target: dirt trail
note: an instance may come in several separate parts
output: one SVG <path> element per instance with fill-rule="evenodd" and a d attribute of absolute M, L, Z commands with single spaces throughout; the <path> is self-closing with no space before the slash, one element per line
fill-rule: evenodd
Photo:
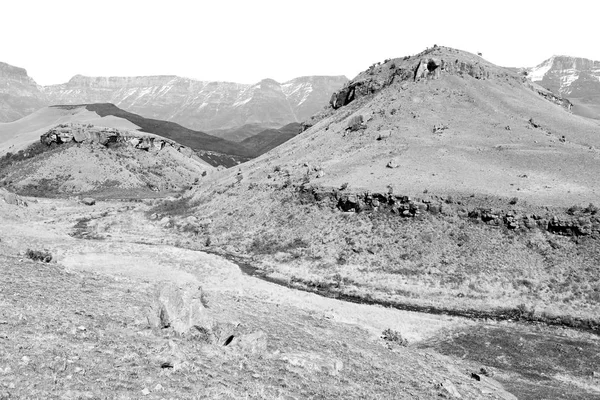
<path fill-rule="evenodd" d="M 54 255 L 57 262 L 72 270 L 83 270 L 112 275 L 122 275 L 152 282 L 168 280 L 179 282 L 195 281 L 209 292 L 226 292 L 242 299 L 246 298 L 293 307 L 317 313 L 325 318 L 362 327 L 379 336 L 384 329 L 389 328 L 400 331 L 409 341 L 413 342 L 433 337 L 441 330 L 473 325 L 468 319 L 402 311 L 371 305 L 358 305 L 284 287 L 245 275 L 235 264 L 219 256 L 180 248 L 160 242 L 169 242 L 168 233 L 147 223 L 140 210 L 145 207 L 139 204 L 136 209 L 122 203 L 102 203 L 92 207 L 81 205 L 73 200 L 44 200 L 32 204 L 26 209 L 19 209 L 19 215 L 14 213 L 14 207 L 4 205 L 0 206 L 0 215 L 4 222 L 2 228 L 2 246 L 9 246 L 13 252 L 21 252 L 28 248 L 47 249 Z M 70 236 L 74 225 L 83 218 L 92 219 L 94 225 L 103 224 L 111 228 L 103 240 L 92 240 L 78 239 Z"/>

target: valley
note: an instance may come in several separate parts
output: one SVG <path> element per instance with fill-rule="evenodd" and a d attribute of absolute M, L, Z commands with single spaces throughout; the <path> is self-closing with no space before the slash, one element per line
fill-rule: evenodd
<path fill-rule="evenodd" d="M 141 97 L 138 79 L 76 77 L 67 85 L 38 89 L 47 96 L 81 95 L 81 102 L 48 106 L 0 127 L 0 398 L 99 398 L 109 391 L 113 398 L 411 399 L 452 398 L 479 399 L 600 399 L 600 273 L 600 180 L 600 123 L 579 113 L 564 91 L 548 88 L 540 72 L 502 68 L 468 52 L 436 45 L 417 54 L 378 62 L 351 79 L 302 78 L 282 84 L 267 79 L 238 93 L 235 84 L 205 84 L 215 89 L 203 102 L 224 107 L 212 120 L 202 113 L 202 125 L 180 124 L 150 109 L 165 110 L 158 95 L 172 90 L 155 90 L 147 106 L 107 97 L 118 93 Z M 201 85 L 170 76 L 173 93 L 187 96 L 187 85 Z M 276 113 L 282 93 L 294 118 Z M 257 110 L 233 117 L 229 103 Z M 321 104 L 318 108 L 302 107 L 314 93 Z M 125 79 L 129 92 L 119 91 Z M 164 77 L 153 77 L 157 87 Z"/>

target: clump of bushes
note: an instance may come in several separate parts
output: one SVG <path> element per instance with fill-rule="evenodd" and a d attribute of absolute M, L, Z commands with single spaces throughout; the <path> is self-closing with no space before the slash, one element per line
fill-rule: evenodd
<path fill-rule="evenodd" d="M 405 338 L 404 339 L 400 333 L 400 332 L 387 328 L 382 333 L 382 338 L 387 341 L 390 342 L 395 343 L 401 346 L 408 346 L 408 342 Z"/>
<path fill-rule="evenodd" d="M 35 250 L 27 249 L 26 253 L 26 257 L 27 257 L 32 260 L 37 261 L 41 261 L 47 263 L 51 262 L 52 261 L 52 257 L 51 253 L 47 251 Z"/>

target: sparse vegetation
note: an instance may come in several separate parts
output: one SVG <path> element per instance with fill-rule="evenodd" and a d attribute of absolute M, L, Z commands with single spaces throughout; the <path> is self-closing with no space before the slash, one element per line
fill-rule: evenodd
<path fill-rule="evenodd" d="M 408 341 L 404 338 L 402 336 L 400 332 L 387 328 L 382 333 L 382 338 L 387 341 L 401 346 L 406 346 L 408 345 Z"/>
<path fill-rule="evenodd" d="M 25 252 L 26 257 L 32 260 L 37 261 L 48 263 L 52 261 L 52 257 L 51 253 L 45 250 L 37 250 L 27 249 L 26 254 Z"/>

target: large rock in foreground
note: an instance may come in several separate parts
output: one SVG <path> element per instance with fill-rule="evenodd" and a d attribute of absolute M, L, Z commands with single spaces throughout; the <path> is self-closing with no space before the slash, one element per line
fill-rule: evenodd
<path fill-rule="evenodd" d="M 157 289 L 154 303 L 149 313 L 148 318 L 149 323 L 152 327 L 159 328 L 172 328 L 177 334 L 185 334 L 197 332 L 211 332 L 214 326 L 214 321 L 207 310 L 202 301 L 202 289 L 196 285 L 190 283 L 183 285 L 178 285 L 174 283 L 166 283 Z"/>

